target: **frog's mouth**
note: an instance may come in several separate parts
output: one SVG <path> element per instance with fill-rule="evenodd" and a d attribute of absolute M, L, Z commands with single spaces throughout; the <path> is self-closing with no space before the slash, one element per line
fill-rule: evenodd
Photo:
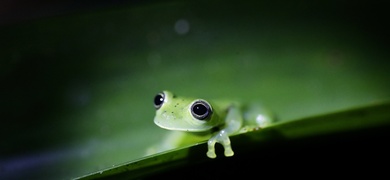
<path fill-rule="evenodd" d="M 211 130 L 214 127 L 209 125 L 203 121 L 196 120 L 190 119 L 192 120 L 187 120 L 172 118 L 161 118 L 155 117 L 154 119 L 154 123 L 158 126 L 164 129 L 180 131 L 195 132 L 203 132 Z"/>

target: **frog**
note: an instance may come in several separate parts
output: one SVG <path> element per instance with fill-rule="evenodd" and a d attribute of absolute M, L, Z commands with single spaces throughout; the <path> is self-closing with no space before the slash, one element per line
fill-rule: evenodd
<path fill-rule="evenodd" d="M 258 103 L 245 104 L 238 101 L 226 100 L 207 100 L 199 98 L 187 97 L 183 96 L 179 96 L 169 91 L 165 90 L 156 94 L 154 98 L 154 107 L 156 111 L 154 119 L 154 123 L 161 128 L 172 131 L 162 142 L 160 149 L 161 151 L 178 147 L 182 145 L 187 145 L 207 140 L 207 145 L 208 149 L 206 155 L 210 158 L 216 158 L 215 144 L 218 143 L 222 145 L 224 149 L 224 156 L 230 157 L 234 155 L 231 143 L 230 136 L 264 128 L 269 126 L 273 123 L 275 119 L 272 113 L 262 105 Z"/>

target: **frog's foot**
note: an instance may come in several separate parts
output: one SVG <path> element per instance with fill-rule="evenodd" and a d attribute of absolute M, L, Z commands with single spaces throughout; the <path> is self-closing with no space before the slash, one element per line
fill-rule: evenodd
<path fill-rule="evenodd" d="M 215 150 L 215 145 L 217 142 L 223 145 L 224 149 L 224 152 L 225 156 L 229 157 L 234 155 L 234 153 L 231 147 L 231 143 L 229 137 L 226 132 L 226 131 L 221 130 L 223 131 L 221 131 L 217 133 L 209 139 L 208 144 L 208 149 L 207 156 L 210 158 L 214 158 L 216 157 Z"/>
<path fill-rule="evenodd" d="M 266 127 L 270 125 L 275 122 L 275 118 L 273 113 L 266 108 L 260 104 L 256 103 L 252 103 L 247 106 L 244 114 L 244 118 L 246 121 L 246 123 L 244 124 L 251 126 L 247 131 L 249 131 L 261 129 Z"/>
<path fill-rule="evenodd" d="M 234 155 L 234 153 L 230 145 L 228 146 L 224 146 L 225 151 L 224 152 L 224 153 L 226 157 L 230 157 Z"/>
<path fill-rule="evenodd" d="M 263 128 L 269 125 L 270 125 L 271 121 L 270 117 L 260 114 L 256 116 L 256 122 L 258 125 L 258 127 Z"/>
<path fill-rule="evenodd" d="M 208 157 L 213 159 L 217 157 L 216 156 L 214 149 L 213 150 L 209 150 L 207 153 L 207 155 Z"/>

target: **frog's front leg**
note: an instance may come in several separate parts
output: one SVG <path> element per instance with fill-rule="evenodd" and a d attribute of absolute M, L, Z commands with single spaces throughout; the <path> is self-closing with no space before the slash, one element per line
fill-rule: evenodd
<path fill-rule="evenodd" d="M 231 143 L 228 135 L 226 131 L 224 130 L 222 130 L 217 133 L 208 140 L 208 149 L 207 156 L 210 158 L 214 158 L 216 157 L 215 150 L 215 145 L 217 142 L 223 145 L 224 148 L 224 152 L 225 156 L 229 157 L 234 155 L 234 153 L 231 147 Z"/>
<path fill-rule="evenodd" d="M 228 113 L 225 120 L 225 124 L 222 129 L 214 133 L 212 137 L 208 140 L 208 149 L 207 156 L 210 158 L 214 158 L 216 157 L 215 150 L 215 145 L 217 142 L 223 145 L 224 149 L 224 152 L 225 156 L 229 157 L 234 155 L 234 153 L 231 147 L 231 142 L 229 136 L 230 135 L 236 132 L 241 128 L 243 121 L 239 108 L 235 106 L 231 106 L 228 111 Z"/>

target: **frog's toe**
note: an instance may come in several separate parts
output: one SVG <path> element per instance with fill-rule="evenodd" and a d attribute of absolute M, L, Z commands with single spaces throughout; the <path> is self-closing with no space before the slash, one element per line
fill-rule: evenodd
<path fill-rule="evenodd" d="M 229 148 L 230 149 L 225 149 L 224 153 L 226 157 L 230 157 L 234 155 L 234 154 L 233 150 Z"/>
<path fill-rule="evenodd" d="M 211 158 L 216 158 L 216 155 L 214 151 L 208 151 L 207 154 L 208 157 Z"/>

